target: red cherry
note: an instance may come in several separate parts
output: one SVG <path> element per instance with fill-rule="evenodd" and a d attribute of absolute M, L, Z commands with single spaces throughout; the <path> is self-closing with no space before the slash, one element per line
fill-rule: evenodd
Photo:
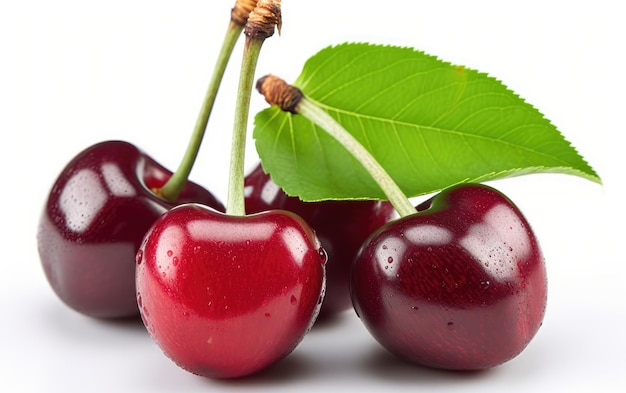
<path fill-rule="evenodd" d="M 328 256 L 329 261 L 326 267 L 327 286 L 326 293 L 319 318 L 329 317 L 352 307 L 349 289 L 351 264 L 360 246 L 370 234 L 394 217 L 395 211 L 390 203 L 385 201 L 338 201 L 304 202 L 296 197 L 290 197 L 270 179 L 260 164 L 245 177 L 245 205 L 247 213 L 255 213 L 274 209 L 291 211 L 304 219 L 314 230 Z"/>
<path fill-rule="evenodd" d="M 546 272 L 543 258 L 536 239 L 528 223 L 516 206 L 498 191 L 483 185 L 460 185 L 444 191 L 423 206 L 426 210 L 388 224 L 376 232 L 360 252 L 353 266 L 352 295 L 356 312 L 374 337 L 392 353 L 415 363 L 443 369 L 482 369 L 495 366 L 514 358 L 526 347 L 541 325 L 546 305 Z"/>
<path fill-rule="evenodd" d="M 199 205 L 188 204 L 172 209 L 159 218 L 147 235 L 137 255 L 137 297 L 144 322 L 153 339 L 168 357 L 181 367 L 193 373 L 207 377 L 232 378 L 251 374 L 267 367 L 289 354 L 303 338 L 315 320 L 323 297 L 325 255 L 313 232 L 303 220 L 289 212 L 274 211 L 245 216 L 229 216 Z"/>
<path fill-rule="evenodd" d="M 40 219 L 37 238 L 39 253 L 45 274 L 53 290 L 64 303 L 79 312 L 94 317 L 111 318 L 138 315 L 135 291 L 135 255 L 147 230 L 161 214 L 176 206 L 157 197 L 151 190 L 160 188 L 172 174 L 151 158 L 129 143 L 120 141 L 109 141 L 93 145 L 77 155 L 62 171 L 54 183 Z M 222 206 L 209 191 L 189 181 L 181 193 L 177 203 L 192 202 L 201 202 L 223 210 Z"/>

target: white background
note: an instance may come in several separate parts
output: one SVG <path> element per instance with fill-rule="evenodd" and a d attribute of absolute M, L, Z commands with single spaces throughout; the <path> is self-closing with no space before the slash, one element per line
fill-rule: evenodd
<path fill-rule="evenodd" d="M 169 168 L 176 168 L 192 129 L 234 1 L 42 1 L 0 2 L 0 110 L 2 186 L 0 300 L 0 392 L 155 392 L 335 390 L 348 387 L 361 390 L 410 391 L 550 392 L 574 390 L 606 392 L 626 390 L 625 230 L 623 121 L 625 81 L 623 13 L 616 2 L 549 2 L 532 0 L 516 3 L 496 1 L 405 1 L 363 2 L 330 0 L 304 1 L 286 0 L 283 4 L 284 22 L 282 36 L 274 36 L 264 44 L 257 76 L 272 72 L 292 82 L 307 58 L 325 46 L 346 41 L 363 41 L 416 47 L 448 61 L 491 73 L 542 111 L 581 152 L 603 178 L 604 186 L 566 175 L 534 175 L 491 183 L 517 202 L 533 226 L 545 253 L 549 277 L 549 304 L 543 327 L 522 355 L 500 367 L 482 373 L 449 373 L 402 364 L 381 350 L 350 310 L 335 322 L 315 329 L 288 358 L 262 374 L 239 381 L 210 381 L 182 371 L 161 353 L 141 326 L 135 323 L 109 323 L 86 318 L 66 308 L 54 295 L 43 276 L 36 249 L 35 235 L 38 218 L 48 191 L 58 172 L 76 153 L 94 143 L 111 138 L 132 141 Z M 229 68 L 193 176 L 225 201 L 230 137 L 241 50 L 241 41 Z M 253 95 L 251 116 L 266 105 L 261 96 Z M 249 168 L 257 161 L 251 137 L 247 157 Z"/>

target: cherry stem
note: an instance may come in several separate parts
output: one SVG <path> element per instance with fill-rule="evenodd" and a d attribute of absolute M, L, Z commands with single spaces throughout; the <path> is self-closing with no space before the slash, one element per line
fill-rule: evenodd
<path fill-rule="evenodd" d="M 303 116 L 324 130 L 341 144 L 359 161 L 385 194 L 400 216 L 404 217 L 417 213 L 417 209 L 413 206 L 407 197 L 388 173 L 362 144 L 339 123 L 318 105 L 309 99 L 297 88 L 272 75 L 268 75 L 260 79 L 257 84 L 258 89 L 270 104 L 279 106 L 282 110 Z"/>
<path fill-rule="evenodd" d="M 245 212 L 244 179 L 245 175 L 245 150 L 250 102 L 254 81 L 254 76 L 260 52 L 265 39 L 273 35 L 276 25 L 280 29 L 281 21 L 280 0 L 260 0 L 255 8 L 251 13 L 245 27 L 246 38 L 240 74 L 239 85 L 237 93 L 231 149 L 228 192 L 226 207 L 226 213 L 230 215 L 243 216 Z"/>
<path fill-rule="evenodd" d="M 215 101 L 225 70 L 234 48 L 243 29 L 243 26 L 231 21 L 229 25 L 220 50 L 215 67 L 213 71 L 206 94 L 191 137 L 183 157 L 177 169 L 165 184 L 158 192 L 162 198 L 171 201 L 175 201 L 184 187 L 197 157 Z"/>
<path fill-rule="evenodd" d="M 236 109 L 232 139 L 230 165 L 229 184 L 227 199 L 227 214 L 234 215 L 245 215 L 244 183 L 245 173 L 245 149 L 247 133 L 247 126 L 249 113 L 250 99 L 256 66 L 261 47 L 262 41 L 247 38 L 242 63 L 239 85 L 236 100 Z"/>

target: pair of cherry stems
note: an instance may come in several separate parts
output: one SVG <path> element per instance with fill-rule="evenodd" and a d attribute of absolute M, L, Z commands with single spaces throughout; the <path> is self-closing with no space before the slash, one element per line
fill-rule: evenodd
<path fill-rule="evenodd" d="M 237 93 L 234 124 L 231 147 L 229 182 L 226 214 L 245 216 L 244 189 L 244 157 L 250 102 L 257 62 L 264 41 L 272 35 L 276 26 L 280 32 L 281 18 L 279 1 L 267 1 L 261 0 L 249 14 L 258 13 L 262 24 L 251 26 L 251 20 L 244 21 L 241 17 L 242 12 L 247 13 L 244 8 L 257 2 L 238 1 L 233 9 L 231 18 L 193 133 L 180 165 L 168 181 L 158 192 L 164 199 L 175 200 L 188 178 L 198 153 L 225 70 L 239 37 L 245 28 L 246 39 L 240 73 L 239 85 Z M 339 142 L 359 161 L 380 187 L 401 217 L 416 213 L 416 209 L 388 173 L 366 149 L 357 140 L 326 112 L 306 97 L 296 88 L 274 76 L 266 76 L 259 80 L 257 87 L 271 105 L 278 105 L 282 110 L 303 116 L 324 130 Z"/>

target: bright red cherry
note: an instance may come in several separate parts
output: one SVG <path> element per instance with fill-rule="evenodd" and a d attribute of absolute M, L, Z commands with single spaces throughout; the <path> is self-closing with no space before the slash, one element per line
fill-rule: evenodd
<path fill-rule="evenodd" d="M 62 171 L 54 183 L 40 219 L 37 237 L 39 255 L 47 278 L 53 290 L 64 303 L 79 312 L 93 317 L 110 318 L 138 315 L 135 288 L 135 256 L 145 234 L 157 218 L 176 205 L 160 199 L 152 190 L 162 187 L 172 174 L 151 158 L 129 143 L 121 141 L 109 141 L 93 145 L 77 155 Z M 188 181 L 176 203 L 199 202 L 224 210 L 222 205 L 208 190 Z"/>
<path fill-rule="evenodd" d="M 422 206 L 426 210 L 387 224 L 374 234 L 360 252 L 354 264 L 351 289 L 356 312 L 374 337 L 391 352 L 410 361 L 432 367 L 448 369 L 481 369 L 493 367 L 514 358 L 526 347 L 541 325 L 546 305 L 546 269 L 538 243 L 528 223 L 515 205 L 498 191 L 484 185 L 460 185 L 443 191 Z"/>
<path fill-rule="evenodd" d="M 290 212 L 274 211 L 244 216 L 227 215 L 199 205 L 189 204 L 172 209 L 159 218 L 147 235 L 137 255 L 137 297 L 144 322 L 152 337 L 166 355 L 182 368 L 202 376 L 216 378 L 233 378 L 251 374 L 267 367 L 289 354 L 303 338 L 314 322 L 321 303 L 323 294 L 326 256 L 310 227 L 300 218 Z"/>
<path fill-rule="evenodd" d="M 296 197 L 290 197 L 270 179 L 260 164 L 245 177 L 245 200 L 246 212 L 253 213 L 276 209 L 291 211 L 303 218 L 314 230 L 328 256 L 329 261 L 326 266 L 327 287 L 323 305 L 320 314 L 320 318 L 329 317 L 352 307 L 349 289 L 351 264 L 363 241 L 375 230 L 392 219 L 396 215 L 392 205 L 385 201 L 338 201 L 304 202 Z"/>

